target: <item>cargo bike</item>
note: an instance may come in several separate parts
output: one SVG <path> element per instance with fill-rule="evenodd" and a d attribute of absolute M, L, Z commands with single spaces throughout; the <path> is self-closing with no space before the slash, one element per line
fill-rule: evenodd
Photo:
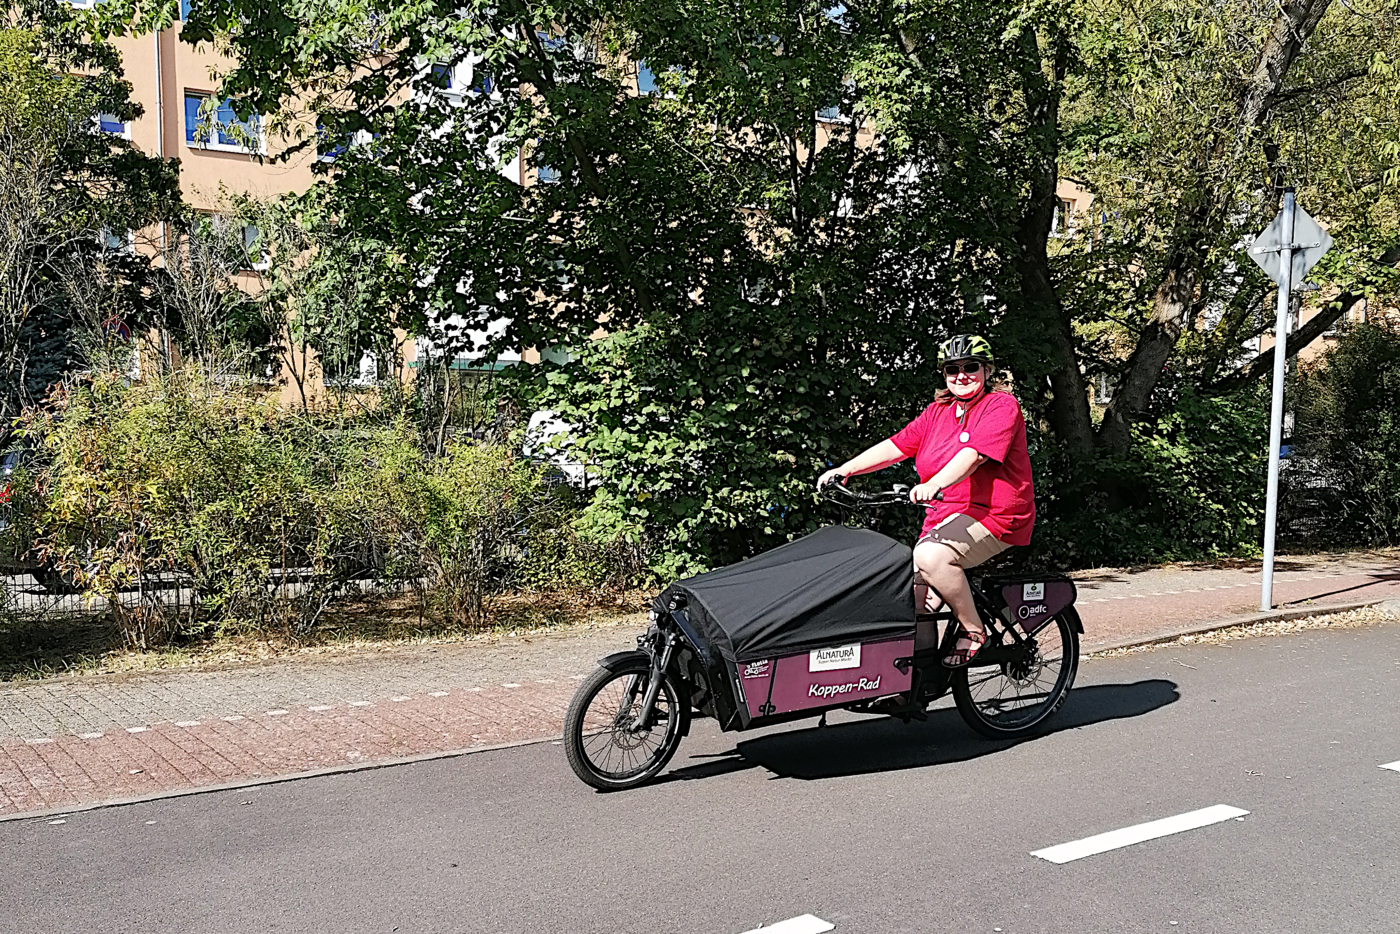
<path fill-rule="evenodd" d="M 912 548 L 863 527 L 828 526 L 800 539 L 734 565 L 673 583 L 655 599 L 636 650 L 608 655 L 578 689 L 565 716 L 564 744 L 568 762 L 581 780 L 599 790 L 621 790 L 647 783 L 664 769 L 697 716 L 713 717 L 723 731 L 743 731 L 826 714 L 833 710 L 925 720 L 927 706 L 951 691 L 960 715 L 973 730 L 995 740 L 1034 735 L 1062 705 L 1078 671 L 1080 624 L 1073 581 L 1061 575 L 986 576 L 969 581 L 989 639 L 967 667 L 944 666 L 960 632 L 951 612 L 915 613 Z M 907 486 L 865 495 L 834 483 L 823 492 L 833 500 L 852 507 L 910 506 Z"/>

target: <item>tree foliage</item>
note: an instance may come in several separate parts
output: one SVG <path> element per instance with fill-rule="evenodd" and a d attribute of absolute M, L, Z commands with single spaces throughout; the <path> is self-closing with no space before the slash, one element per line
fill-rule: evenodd
<path fill-rule="evenodd" d="M 1216 515 L 1204 488 L 1138 482 L 1153 462 L 1169 475 L 1212 455 L 1196 441 L 1253 409 L 1249 343 L 1267 328 L 1265 279 L 1240 254 L 1241 239 L 1263 226 L 1286 180 L 1346 239 L 1324 270 L 1337 306 L 1393 287 L 1379 258 L 1395 240 L 1397 10 L 1393 0 L 1135 4 L 1115 0 L 717 3 L 709 0 L 422 3 L 214 0 L 197 6 L 183 33 L 191 41 L 218 41 L 235 56 L 221 93 L 331 161 L 324 204 L 343 229 L 374 238 L 400 266 L 379 302 L 403 310 L 398 323 L 451 354 L 525 347 L 570 349 L 523 378 L 522 392 L 579 426 L 574 446 L 603 484 L 591 516 L 600 526 L 659 537 L 671 569 L 730 559 L 809 527 L 815 518 L 806 486 L 823 465 L 885 435 L 919 410 L 938 383 L 929 363 L 939 337 L 960 330 L 990 331 L 1050 461 L 1045 506 L 1140 516 Z M 1050 237 L 1060 177 L 1079 178 L 1097 197 L 1076 238 Z M 1105 410 L 1090 405 L 1087 380 L 1103 373 L 1116 388 Z M 636 94 L 639 61 L 655 92 Z M 1205 400 L 1245 384 L 1243 397 Z"/>
<path fill-rule="evenodd" d="M 109 44 L 89 38 L 80 13 L 56 0 L 26 0 L 8 5 L 0 33 L 0 381 L 3 385 L 0 419 L 14 415 L 21 404 L 39 400 L 56 377 L 76 360 L 79 351 L 73 340 L 75 303 L 102 293 L 107 315 L 122 318 L 142 309 L 147 262 L 121 247 L 130 232 L 178 212 L 179 198 L 175 166 L 141 154 L 127 140 L 99 129 L 100 114 L 128 122 L 141 114 L 122 75 L 118 54 Z"/>
<path fill-rule="evenodd" d="M 1297 376 L 1295 397 L 1294 458 L 1285 477 L 1296 508 L 1306 516 L 1306 500 L 1310 493 L 1323 498 L 1311 505 L 1324 509 L 1320 516 L 1327 540 L 1391 545 L 1400 542 L 1400 328 L 1383 320 L 1349 328 L 1331 349 Z"/>

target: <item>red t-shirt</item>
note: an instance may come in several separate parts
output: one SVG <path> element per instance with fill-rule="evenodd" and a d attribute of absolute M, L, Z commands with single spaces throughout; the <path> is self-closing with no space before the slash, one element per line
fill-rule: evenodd
<path fill-rule="evenodd" d="M 971 447 L 988 459 L 971 476 L 943 491 L 943 501 L 931 503 L 923 528 L 925 533 L 950 515 L 961 513 L 981 522 L 998 540 L 1017 546 L 1029 545 L 1035 513 L 1034 495 L 1024 419 L 1015 397 L 1005 392 L 988 392 L 973 402 L 960 421 L 957 413 L 962 403 L 934 403 L 890 439 L 906 456 L 913 456 L 920 482 L 926 482 L 965 447 Z"/>

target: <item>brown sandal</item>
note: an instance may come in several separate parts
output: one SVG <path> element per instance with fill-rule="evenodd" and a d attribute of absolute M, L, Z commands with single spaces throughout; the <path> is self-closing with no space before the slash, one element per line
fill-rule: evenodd
<path fill-rule="evenodd" d="M 943 658 L 944 667 L 956 668 L 965 666 L 971 662 L 986 643 L 988 639 L 985 631 L 973 632 L 963 628 L 959 635 L 959 640 L 966 639 L 970 643 L 966 649 L 956 648 L 948 655 Z"/>

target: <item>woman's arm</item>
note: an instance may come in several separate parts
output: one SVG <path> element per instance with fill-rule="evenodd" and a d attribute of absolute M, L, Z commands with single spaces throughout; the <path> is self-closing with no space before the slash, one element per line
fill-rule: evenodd
<path fill-rule="evenodd" d="M 849 477 L 877 471 L 906 459 L 908 455 L 904 454 L 891 440 L 887 439 L 878 443 L 840 466 L 827 471 L 822 475 L 817 484 L 819 489 L 835 476 Z"/>
<path fill-rule="evenodd" d="M 910 492 L 910 499 L 915 502 L 930 502 L 938 492 L 954 485 L 971 476 L 987 458 L 971 447 L 964 447 L 952 459 L 926 482 L 914 487 Z"/>

